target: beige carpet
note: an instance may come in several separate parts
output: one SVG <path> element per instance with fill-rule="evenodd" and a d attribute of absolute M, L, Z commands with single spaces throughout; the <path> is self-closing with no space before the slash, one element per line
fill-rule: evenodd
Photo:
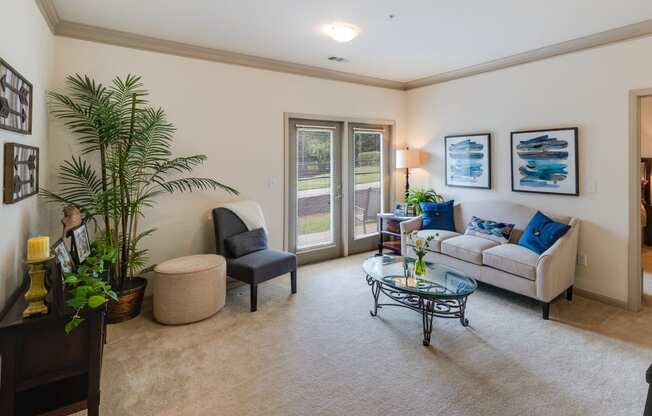
<path fill-rule="evenodd" d="M 110 327 L 102 377 L 102 415 L 166 416 L 177 415 L 255 416 L 290 415 L 471 415 L 494 416 L 527 415 L 642 415 L 647 386 L 643 374 L 652 361 L 652 309 L 635 314 L 578 297 L 572 302 L 560 299 L 552 305 L 550 321 L 542 321 L 536 302 L 484 286 L 469 299 L 470 328 L 464 328 L 455 320 L 436 320 L 431 347 L 421 346 L 421 317 L 409 310 L 384 308 L 377 319 L 370 316 L 371 294 L 361 272 L 362 255 L 300 268 L 298 296 L 289 296 L 289 279 L 285 278 L 262 285 L 259 289 L 259 311 L 248 313 L 248 287 L 240 287 L 229 292 L 226 308 L 210 319 L 189 326 L 169 327 L 154 323 L 149 312 L 133 321 Z"/>

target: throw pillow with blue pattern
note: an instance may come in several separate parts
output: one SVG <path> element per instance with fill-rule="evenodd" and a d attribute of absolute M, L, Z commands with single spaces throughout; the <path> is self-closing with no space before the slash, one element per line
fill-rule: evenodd
<path fill-rule="evenodd" d="M 465 235 L 470 235 L 488 239 L 496 242 L 502 244 L 508 243 L 515 225 L 511 224 L 482 219 L 477 217 L 473 216 L 466 229 Z"/>

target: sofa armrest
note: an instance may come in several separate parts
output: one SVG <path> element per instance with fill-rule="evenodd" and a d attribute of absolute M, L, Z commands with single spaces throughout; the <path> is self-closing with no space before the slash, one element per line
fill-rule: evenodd
<path fill-rule="evenodd" d="M 569 223 L 571 229 L 551 247 L 540 255 L 537 263 L 536 276 L 536 294 L 538 299 L 545 302 L 550 302 L 569 287 L 574 285 L 576 268 L 578 246 L 579 240 L 580 220 L 576 218 L 572 218 Z"/>
<path fill-rule="evenodd" d="M 400 225 L 401 243 L 401 253 L 404 257 L 407 252 L 407 236 L 411 233 L 420 229 L 422 222 L 422 216 L 418 216 L 412 219 L 400 222 L 399 227 Z"/>

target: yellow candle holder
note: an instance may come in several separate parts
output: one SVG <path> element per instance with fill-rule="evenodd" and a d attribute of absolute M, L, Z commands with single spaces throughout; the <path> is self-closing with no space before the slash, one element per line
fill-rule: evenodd
<path fill-rule="evenodd" d="M 30 279 L 30 286 L 28 290 L 25 294 L 25 298 L 28 302 L 28 306 L 22 314 L 24 318 L 35 315 L 48 313 L 48 307 L 44 302 L 48 292 L 45 286 L 45 278 L 47 271 L 45 265 L 55 257 L 53 255 L 45 258 L 33 260 L 29 259 L 24 262 L 29 265 L 30 269 L 29 273 Z"/>

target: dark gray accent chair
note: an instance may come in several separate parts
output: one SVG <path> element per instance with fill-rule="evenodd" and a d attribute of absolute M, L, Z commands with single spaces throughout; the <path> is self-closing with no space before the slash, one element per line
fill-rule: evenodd
<path fill-rule="evenodd" d="M 250 288 L 250 308 L 252 313 L 257 310 L 257 288 L 258 284 L 282 275 L 291 273 L 291 293 L 295 294 L 297 290 L 297 260 L 295 254 L 270 249 L 266 249 L 247 254 L 238 258 L 232 258 L 225 245 L 225 239 L 248 231 L 247 227 L 234 212 L 226 208 L 215 208 L 212 212 L 216 241 L 216 253 L 225 257 L 227 264 L 227 275 L 248 284 Z"/>

